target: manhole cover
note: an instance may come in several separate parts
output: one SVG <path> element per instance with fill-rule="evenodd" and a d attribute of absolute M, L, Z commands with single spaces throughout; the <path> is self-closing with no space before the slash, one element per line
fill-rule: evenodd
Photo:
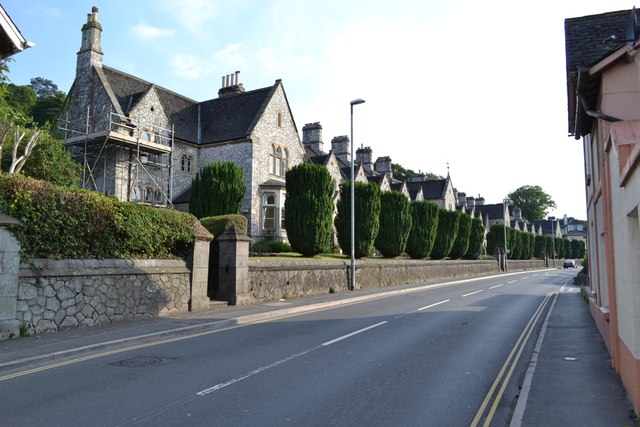
<path fill-rule="evenodd" d="M 112 363 L 109 364 L 113 366 L 132 368 L 142 368 L 154 364 L 159 363 L 164 361 L 164 359 L 158 357 L 146 356 L 139 356 L 131 358 Z"/>

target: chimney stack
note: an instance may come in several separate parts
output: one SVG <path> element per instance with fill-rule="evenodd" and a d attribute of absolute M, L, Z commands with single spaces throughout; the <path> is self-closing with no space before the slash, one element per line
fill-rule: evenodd
<path fill-rule="evenodd" d="M 310 148 L 316 155 L 324 154 L 322 136 L 322 126 L 318 121 L 313 123 L 309 123 L 304 125 L 303 130 L 303 145 Z"/>
<path fill-rule="evenodd" d="M 335 156 L 337 158 L 345 164 L 350 165 L 351 156 L 350 153 L 350 140 L 347 135 L 343 135 L 334 137 L 331 142 L 332 149 L 331 149 Z"/>
<path fill-rule="evenodd" d="M 218 93 L 219 98 L 223 98 L 243 93 L 246 91 L 242 83 L 239 83 L 239 79 L 240 71 L 234 71 L 236 73 L 222 76 L 222 86 Z"/>
<path fill-rule="evenodd" d="M 363 147 L 356 150 L 356 162 L 363 165 L 366 172 L 371 173 L 373 172 L 372 151 L 371 147 Z"/>

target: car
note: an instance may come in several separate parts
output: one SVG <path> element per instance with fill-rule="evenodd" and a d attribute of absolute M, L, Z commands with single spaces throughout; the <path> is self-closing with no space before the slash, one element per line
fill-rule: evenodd
<path fill-rule="evenodd" d="M 563 262 L 563 267 L 564 269 L 571 268 L 576 268 L 576 264 L 574 260 L 572 259 L 568 259 Z"/>

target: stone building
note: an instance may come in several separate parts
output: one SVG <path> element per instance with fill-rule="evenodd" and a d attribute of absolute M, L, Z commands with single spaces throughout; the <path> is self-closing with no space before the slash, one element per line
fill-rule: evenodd
<path fill-rule="evenodd" d="M 285 174 L 289 167 L 303 161 L 304 151 L 282 82 L 277 79 L 273 86 L 247 91 L 239 80 L 239 72 L 224 76 L 217 98 L 199 102 L 118 70 L 103 65 L 103 53 L 101 47 L 102 26 L 98 20 L 98 8 L 94 6 L 82 28 L 82 41 L 77 57 L 76 77 L 68 95 L 67 106 L 61 117 L 60 126 L 66 145 L 84 165 L 83 186 L 127 201 L 188 209 L 191 193 L 191 182 L 198 170 L 214 161 L 233 161 L 242 167 L 247 190 L 240 212 L 249 219 L 249 233 L 254 240 L 262 238 L 285 239 L 283 208 L 285 199 Z"/>

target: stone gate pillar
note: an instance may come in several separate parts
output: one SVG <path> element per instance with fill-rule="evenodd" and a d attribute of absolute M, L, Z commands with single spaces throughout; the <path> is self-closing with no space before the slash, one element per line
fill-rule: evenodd
<path fill-rule="evenodd" d="M 19 254 L 20 246 L 18 242 L 5 226 L 19 224 L 17 220 L 4 214 L 0 213 L 0 340 L 10 338 L 19 334 L 19 323 L 16 318 L 17 297 L 18 283 L 18 275 L 20 260 Z"/>
<path fill-rule="evenodd" d="M 207 294 L 208 282 L 208 277 L 210 249 L 210 243 L 213 237 L 198 221 L 196 224 L 196 237 L 194 245 L 193 253 L 190 260 L 191 278 L 190 311 L 197 311 L 208 310 L 210 301 Z"/>
<path fill-rule="evenodd" d="M 238 231 L 234 224 L 220 236 L 216 239 L 219 245 L 218 282 L 218 293 L 215 298 L 227 301 L 232 305 L 236 305 L 247 304 L 251 302 L 251 297 L 249 291 L 249 281 L 248 268 L 249 246 L 251 239 L 246 235 Z"/>

